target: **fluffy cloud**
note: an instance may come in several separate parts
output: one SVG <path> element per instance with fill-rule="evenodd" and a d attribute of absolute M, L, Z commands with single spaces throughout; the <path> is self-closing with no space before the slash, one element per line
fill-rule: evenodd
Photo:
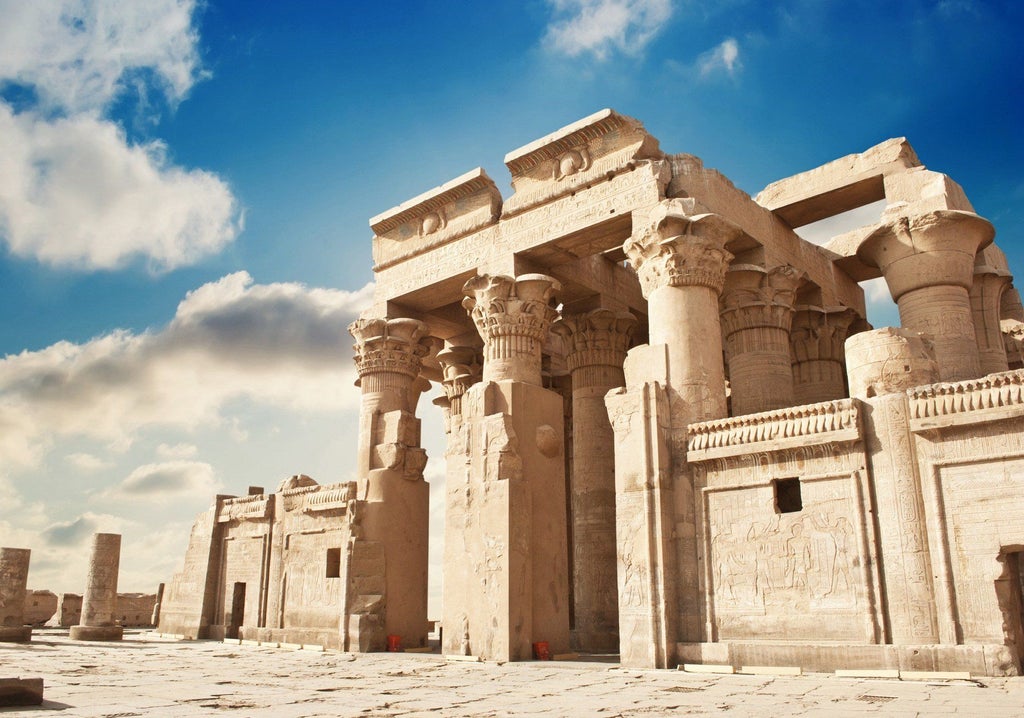
<path fill-rule="evenodd" d="M 639 54 L 655 36 L 673 12 L 671 0 L 549 0 L 556 18 L 549 26 L 545 38 L 545 45 L 555 51 L 574 57 L 586 52 L 591 53 L 599 59 L 604 59 L 613 48 L 628 54 Z"/>
<path fill-rule="evenodd" d="M 71 112 L 102 110 L 125 86 L 125 81 L 138 72 L 148 71 L 169 99 L 175 101 L 182 99 L 199 75 L 198 36 L 191 24 L 196 0 L 48 0 L 44 2 L 24 2 L 20 0 L 0 0 L 0 48 L 0 78 L 33 88 L 44 107 Z"/>
<path fill-rule="evenodd" d="M 199 288 L 182 300 L 172 322 L 161 331 L 136 334 L 120 331 L 80 344 L 60 342 L 42 350 L 13 355 L 0 360 L 0 456 L 8 466 L 34 466 L 59 437 L 80 436 L 127 448 L 141 427 L 160 426 L 188 430 L 225 423 L 221 410 L 230 401 L 243 399 L 267 405 L 304 411 L 329 411 L 354 407 L 358 401 L 347 326 L 370 300 L 370 286 L 356 292 L 318 289 L 287 283 L 256 285 L 248 274 L 241 271 Z"/>
<path fill-rule="evenodd" d="M 155 270 L 164 270 L 190 264 L 221 249 L 235 239 L 242 227 L 239 207 L 228 186 L 214 174 L 200 170 L 186 170 L 167 161 L 164 145 L 158 142 L 131 146 L 119 127 L 110 122 L 83 115 L 46 121 L 30 111 L 16 114 L 0 102 L 0 234 L 15 255 L 65 267 L 115 269 L 138 257 L 145 258 Z"/>
<path fill-rule="evenodd" d="M 212 466 L 205 462 L 177 460 L 144 465 L 136 468 L 121 483 L 102 494 L 102 499 L 127 499 L 160 500 L 171 497 L 192 496 L 208 497 L 216 492 L 221 486 L 217 480 Z"/>
<path fill-rule="evenodd" d="M 192 25 L 194 0 L 158 0 L 142 3 L 125 0 L 69 0 L 34 3 L 0 0 L 0 90 L 17 85 L 31 98 L 19 111 L 0 101 L 0 239 L 14 255 L 55 266 L 84 270 L 121 268 L 136 258 L 146 261 L 152 270 L 161 271 L 190 264 L 219 251 L 236 238 L 242 227 L 242 213 L 228 185 L 211 172 L 177 166 L 169 160 L 166 146 L 158 140 L 130 143 L 121 127 L 102 113 L 131 87 L 145 104 L 151 86 L 174 106 L 183 98 L 199 76 L 198 37 Z"/>
<path fill-rule="evenodd" d="M 739 59 L 739 46 L 737 41 L 731 37 L 725 39 L 716 47 L 700 56 L 697 61 L 699 71 L 701 76 L 707 76 L 719 71 L 724 71 L 732 77 L 741 66 Z"/>

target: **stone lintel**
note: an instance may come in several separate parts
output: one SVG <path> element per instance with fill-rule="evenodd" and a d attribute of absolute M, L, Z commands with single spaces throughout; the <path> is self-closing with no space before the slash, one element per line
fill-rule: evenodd
<path fill-rule="evenodd" d="M 542 204 L 633 168 L 636 161 L 662 158 L 657 139 L 648 134 L 640 122 L 609 109 L 604 109 L 509 153 L 505 157 L 505 163 L 511 174 L 514 193 L 503 206 L 503 216 L 512 216 L 538 204 Z"/>
<path fill-rule="evenodd" d="M 370 226 L 374 232 L 373 253 L 376 270 L 384 268 L 496 222 L 501 212 L 502 198 L 496 185 L 483 169 L 478 167 L 442 185 L 417 196 L 371 219 Z"/>
<path fill-rule="evenodd" d="M 883 177 L 922 165 L 913 149 L 904 137 L 887 140 L 861 153 L 848 155 L 815 168 L 772 183 L 755 196 L 754 201 L 773 212 L 795 228 L 877 201 L 885 197 Z"/>

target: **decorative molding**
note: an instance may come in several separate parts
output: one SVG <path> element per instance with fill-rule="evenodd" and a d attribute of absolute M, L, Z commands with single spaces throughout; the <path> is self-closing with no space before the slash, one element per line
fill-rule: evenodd
<path fill-rule="evenodd" d="M 733 455 L 775 450 L 797 446 L 857 440 L 861 438 L 858 403 L 851 399 L 838 400 L 692 424 L 688 425 L 688 462 L 696 462 Z"/>
<path fill-rule="evenodd" d="M 406 318 L 390 319 L 358 319 L 349 326 L 348 330 L 356 340 L 354 358 L 360 379 L 377 374 L 402 374 L 410 380 L 420 376 L 422 358 L 430 352 L 430 346 L 426 340 L 429 327 L 421 321 Z"/>
<path fill-rule="evenodd" d="M 1024 370 L 1015 370 L 1003 373 L 991 374 L 985 377 L 953 383 L 939 383 L 911 388 L 907 390 L 910 407 L 910 429 L 915 432 L 955 425 L 995 421 L 1024 415 Z"/>

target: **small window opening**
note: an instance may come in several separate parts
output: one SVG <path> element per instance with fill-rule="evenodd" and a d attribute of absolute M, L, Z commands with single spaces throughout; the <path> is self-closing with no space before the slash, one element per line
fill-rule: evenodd
<path fill-rule="evenodd" d="M 773 484 L 775 496 L 775 507 L 777 513 L 787 513 L 798 512 L 802 510 L 802 502 L 800 482 L 798 478 L 774 479 Z"/>
<path fill-rule="evenodd" d="M 326 578 L 339 578 L 341 575 L 341 548 L 327 548 L 326 565 Z"/>

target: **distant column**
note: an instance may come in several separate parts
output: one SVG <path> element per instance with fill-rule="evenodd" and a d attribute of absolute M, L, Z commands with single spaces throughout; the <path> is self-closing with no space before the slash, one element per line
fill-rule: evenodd
<path fill-rule="evenodd" d="M 113 619 L 117 600 L 117 588 L 121 539 L 119 534 L 96 533 L 93 538 L 86 588 L 84 592 L 80 625 L 70 627 L 70 637 L 75 640 L 100 641 L 114 641 L 121 640 L 123 636 L 123 628 L 115 624 Z"/>
<path fill-rule="evenodd" d="M 843 307 L 824 308 L 805 305 L 795 307 L 790 336 L 792 358 L 793 388 L 794 401 L 796 406 L 845 398 L 847 393 L 844 375 L 845 355 L 844 346 L 850 327 L 856 316 L 853 310 Z"/>
<path fill-rule="evenodd" d="M 726 275 L 722 301 L 721 317 L 732 392 L 732 412 L 734 416 L 772 410 L 794 405 L 794 395 L 790 337 L 796 291 L 804 275 L 793 267 L 783 266 L 767 270 L 755 265 L 732 265 Z"/>
<path fill-rule="evenodd" d="M 605 395 L 611 390 L 625 385 L 623 364 L 637 320 L 631 313 L 597 309 L 584 314 L 566 315 L 554 328 L 568 339 L 569 350 L 566 358 L 572 381 L 573 461 L 570 502 L 575 639 L 579 649 L 586 651 L 617 651 L 619 646 L 616 565 L 614 443 L 614 434 L 604 402 Z"/>
<path fill-rule="evenodd" d="M 30 557 L 30 549 L 2 547 L 0 551 L 0 642 L 27 642 L 31 640 L 32 627 L 25 624 L 24 618 L 25 598 Z"/>
<path fill-rule="evenodd" d="M 982 263 L 986 253 L 979 251 L 975 265 L 973 281 L 970 291 L 971 308 L 979 355 L 980 370 L 982 375 L 1007 371 L 1008 364 L 1001 327 L 1001 306 L 1004 292 L 1010 285 L 1012 278 L 1008 271 Z"/>
<path fill-rule="evenodd" d="M 933 340 L 941 381 L 957 381 L 976 378 L 982 374 L 969 294 L 972 285 L 976 252 L 992 240 L 994 229 L 988 221 L 973 213 L 953 210 L 936 210 L 919 215 L 896 217 L 878 227 L 858 246 L 857 255 L 861 260 L 879 268 L 899 309 L 902 327 L 929 335 Z"/>

